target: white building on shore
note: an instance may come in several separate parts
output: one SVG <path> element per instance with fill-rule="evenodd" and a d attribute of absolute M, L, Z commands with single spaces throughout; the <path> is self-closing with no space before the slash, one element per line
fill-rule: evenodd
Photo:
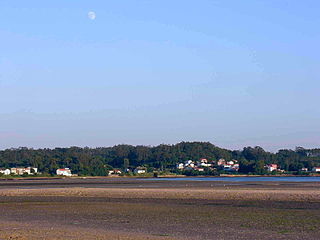
<path fill-rule="evenodd" d="M 134 171 L 135 174 L 143 174 L 147 172 L 147 169 L 144 167 L 137 167 Z"/>
<path fill-rule="evenodd" d="M 68 168 L 60 168 L 62 169 L 57 169 L 56 171 L 56 175 L 61 176 L 69 176 L 67 177 L 72 176 L 71 170 Z"/>
<path fill-rule="evenodd" d="M 26 168 L 18 167 L 16 168 L 11 168 L 11 170 L 10 170 L 12 174 L 17 175 L 22 175 L 24 174 L 33 175 L 37 173 L 38 173 L 38 169 L 34 167 L 28 167 Z"/>
<path fill-rule="evenodd" d="M 278 165 L 276 164 L 268 164 L 270 165 L 266 165 L 266 168 L 268 172 L 277 171 L 278 167 Z"/>
<path fill-rule="evenodd" d="M 4 175 L 10 175 L 11 173 L 10 169 L 0 169 L 0 173 Z"/>
<path fill-rule="evenodd" d="M 320 167 L 313 167 L 312 170 L 312 172 L 320 172 Z"/>

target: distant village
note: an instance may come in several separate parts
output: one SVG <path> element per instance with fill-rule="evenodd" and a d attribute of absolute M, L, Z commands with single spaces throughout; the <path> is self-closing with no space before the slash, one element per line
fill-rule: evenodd
<path fill-rule="evenodd" d="M 17 175 L 22 176 L 27 175 L 38 175 L 42 173 L 38 172 L 38 168 L 34 167 L 17 167 L 15 168 L 0 169 L 0 174 L 7 176 L 10 175 Z M 61 169 L 57 169 L 56 171 L 56 175 L 67 176 L 73 176 L 70 169 L 68 168 L 65 168 Z"/>
<path fill-rule="evenodd" d="M 41 174 L 36 167 L 16 167 L 18 168 L 14 168 L 0 169 L 0 175 L 3 175 L 7 176 L 11 175 L 16 176 L 41 175 Z M 77 174 L 73 174 L 69 168 L 60 168 L 56 170 L 56 175 L 59 176 L 67 176 L 65 177 L 77 176 Z M 135 174 L 143 174 L 147 173 L 147 168 L 143 167 L 138 167 L 133 170 L 134 175 Z M 107 171 L 107 175 L 120 175 L 124 172 L 119 169 L 113 169 Z M 131 170 L 127 169 L 126 171 L 127 173 Z"/>
<path fill-rule="evenodd" d="M 193 171 L 204 172 L 205 168 L 209 168 L 211 170 L 222 170 L 226 172 L 238 172 L 239 170 L 239 164 L 237 160 L 226 161 L 225 159 L 219 159 L 218 161 L 214 161 L 210 162 L 206 159 L 202 157 L 199 161 L 195 162 L 192 160 L 188 160 L 183 163 L 178 163 L 176 167 L 177 169 L 185 171 Z M 266 171 L 271 173 L 272 172 L 284 173 L 285 171 L 279 168 L 277 164 L 268 164 L 264 166 L 264 167 Z M 303 172 L 320 172 L 320 167 L 312 167 L 311 171 L 307 168 L 302 168 L 301 171 Z"/>
<path fill-rule="evenodd" d="M 216 161 L 209 161 L 205 158 L 202 158 L 197 161 L 187 160 L 184 162 L 177 163 L 174 173 L 197 172 L 199 176 L 206 171 L 223 171 L 227 173 L 237 173 L 239 170 L 239 164 L 237 160 L 228 161 L 222 158 Z M 0 169 L 0 175 L 9 176 L 24 176 L 41 175 L 37 167 L 28 167 L 19 167 Z M 140 166 L 133 169 L 128 168 L 123 170 L 117 169 L 110 169 L 105 171 L 107 171 L 106 175 L 111 176 L 122 175 L 130 173 L 134 175 L 142 175 L 148 173 L 148 167 Z M 56 175 L 66 177 L 77 176 L 77 174 L 74 174 L 70 168 L 60 168 L 56 170 Z M 264 166 L 265 170 L 270 173 L 284 173 L 285 171 L 279 168 L 278 164 L 268 164 Z M 320 173 L 320 167 L 313 167 L 312 169 L 304 168 L 299 169 L 301 172 L 310 173 Z"/>
<path fill-rule="evenodd" d="M 188 160 L 183 163 L 178 163 L 176 167 L 177 169 L 187 171 L 193 171 L 204 172 L 206 167 L 210 170 L 217 170 L 217 168 L 221 169 L 228 172 L 238 172 L 239 170 L 239 166 L 238 161 L 235 160 L 227 161 L 224 159 L 220 159 L 216 162 L 214 161 L 210 162 L 206 159 L 202 157 L 199 161 L 195 162 L 192 160 Z"/>

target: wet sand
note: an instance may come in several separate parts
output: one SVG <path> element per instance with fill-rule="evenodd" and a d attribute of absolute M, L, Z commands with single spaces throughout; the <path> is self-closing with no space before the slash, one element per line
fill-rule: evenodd
<path fill-rule="evenodd" d="M 320 233 L 320 183 L 257 182 L 234 183 L 230 182 L 148 181 L 136 179 L 66 179 L 44 180 L 20 180 L 0 181 L 0 239 L 155 239 L 319 239 Z"/>

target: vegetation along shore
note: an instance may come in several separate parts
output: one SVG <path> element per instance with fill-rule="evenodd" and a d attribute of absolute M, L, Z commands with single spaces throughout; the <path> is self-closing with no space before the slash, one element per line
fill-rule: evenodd
<path fill-rule="evenodd" d="M 84 148 L 76 147 L 47 149 L 13 148 L 0 151 L 0 175 L 13 176 L 21 175 L 48 176 L 60 175 L 67 176 L 105 176 L 109 175 L 132 176 L 140 176 L 185 175 L 189 176 L 206 175 L 212 176 L 227 175 L 293 175 L 316 175 L 320 168 L 320 149 L 305 149 L 299 146 L 295 150 L 283 149 L 275 153 L 269 152 L 260 147 L 246 147 L 241 150 L 230 150 L 218 147 L 208 142 L 182 142 L 174 145 L 142 146 L 118 145 L 111 147 L 90 148 L 86 147 Z M 18 167 L 23 167 L 18 175 Z"/>

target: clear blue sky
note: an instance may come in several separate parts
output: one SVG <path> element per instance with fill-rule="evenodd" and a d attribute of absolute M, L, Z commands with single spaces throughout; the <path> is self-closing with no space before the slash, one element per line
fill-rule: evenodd
<path fill-rule="evenodd" d="M 175 143 L 181 141 L 209 141 L 219 146 L 236 149 L 249 145 L 258 145 L 273 151 L 281 148 L 308 147 L 320 147 L 320 24 L 320 1 L 277 0 L 211 1 L 165 0 L 158 1 L 134 0 L 57 0 L 53 1 L 27 0 L 0 0 L 0 149 L 23 146 L 31 147 L 106 146 L 123 143 L 153 145 L 163 143 Z M 96 12 L 96 20 L 88 19 L 88 11 Z"/>

